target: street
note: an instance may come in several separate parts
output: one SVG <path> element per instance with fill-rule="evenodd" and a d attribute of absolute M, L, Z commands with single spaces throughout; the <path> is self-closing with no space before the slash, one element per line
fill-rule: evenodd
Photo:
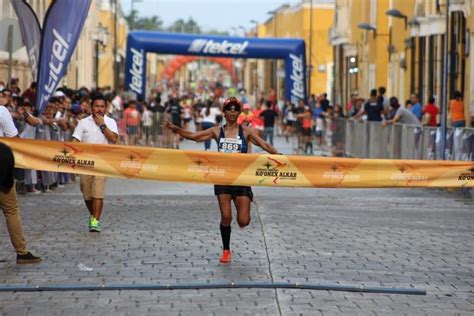
<path fill-rule="evenodd" d="M 17 266 L 14 261 L 14 252 L 8 240 L 5 225 L 0 225 L 0 233 L 3 238 L 0 250 L 1 285 L 35 285 L 174 284 L 261 282 L 282 282 L 424 289 L 427 296 L 279 289 L 151 290 L 23 292 L 0 292 L 0 312 L 9 315 L 85 315 L 100 314 L 141 315 L 145 314 L 220 315 L 236 314 L 263 315 L 329 315 L 336 314 L 431 315 L 472 314 L 474 310 L 474 255 L 472 249 L 474 218 L 474 200 L 455 192 L 421 189 L 324 189 L 254 188 L 256 202 L 252 204 L 252 222 L 245 230 L 239 229 L 234 220 L 231 242 L 234 257 L 231 264 L 221 265 L 218 261 L 221 249 L 218 205 L 211 185 L 108 179 L 102 224 L 103 230 L 100 234 L 87 232 L 87 212 L 77 183 L 46 194 L 19 197 L 25 231 L 30 249 L 45 259 L 40 265 Z M 182 147 L 196 149 L 198 145 L 185 142 Z M 285 147 L 280 138 L 278 146 Z"/>

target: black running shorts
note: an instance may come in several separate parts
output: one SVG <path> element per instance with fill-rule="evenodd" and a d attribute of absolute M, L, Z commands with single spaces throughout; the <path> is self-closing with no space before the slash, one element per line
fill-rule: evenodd
<path fill-rule="evenodd" d="M 253 193 L 251 187 L 247 186 L 237 186 L 219 185 L 215 185 L 214 188 L 215 195 L 225 194 L 229 194 L 231 195 L 233 199 L 238 196 L 248 196 L 252 202 L 253 200 Z"/>

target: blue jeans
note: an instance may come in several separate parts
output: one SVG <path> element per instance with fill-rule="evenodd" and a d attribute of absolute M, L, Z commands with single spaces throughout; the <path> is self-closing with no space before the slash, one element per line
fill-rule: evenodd
<path fill-rule="evenodd" d="M 268 142 L 272 145 L 273 145 L 273 139 L 274 131 L 274 127 L 264 127 L 263 135 L 263 139 Z"/>
<path fill-rule="evenodd" d="M 465 127 L 465 121 L 452 121 L 452 127 L 456 128 L 457 127 Z"/>
<path fill-rule="evenodd" d="M 215 126 L 215 124 L 208 122 L 201 122 L 202 130 L 205 130 L 211 128 Z M 204 143 L 205 150 L 209 150 L 211 146 L 211 140 L 206 140 Z"/>

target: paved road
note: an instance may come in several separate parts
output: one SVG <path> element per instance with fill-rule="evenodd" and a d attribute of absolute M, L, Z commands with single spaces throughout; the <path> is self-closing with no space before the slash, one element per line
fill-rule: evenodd
<path fill-rule="evenodd" d="M 77 185 L 69 185 L 52 193 L 22 197 L 20 203 L 30 248 L 44 257 L 44 263 L 32 266 L 17 266 L 3 224 L 0 229 L 3 241 L 0 245 L 0 285 L 123 284 L 182 284 L 212 282 L 289 282 L 420 288 L 429 292 L 426 296 L 371 294 L 326 291 L 254 289 L 147 291 L 131 291 L 0 293 L 0 312 L 9 315 L 76 315 L 110 314 L 148 315 L 165 314 L 202 315 L 255 314 L 284 315 L 381 314 L 474 315 L 474 256 L 472 242 L 474 235 L 474 204 L 472 199 L 439 190 L 374 190 L 255 188 L 256 202 L 253 209 L 251 226 L 241 231 L 234 222 L 231 245 L 234 251 L 234 261 L 229 265 L 218 265 L 221 241 L 218 230 L 218 209 L 210 186 L 110 179 L 108 183 L 102 234 L 86 232 L 87 216 Z M 79 263 L 94 270 L 81 271 Z"/>

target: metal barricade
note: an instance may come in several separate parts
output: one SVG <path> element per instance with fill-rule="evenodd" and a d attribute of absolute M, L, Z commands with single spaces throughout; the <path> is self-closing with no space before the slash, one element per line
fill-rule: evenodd
<path fill-rule="evenodd" d="M 344 135 L 343 139 L 337 137 L 336 144 L 338 156 L 342 150 L 346 156 L 361 158 L 400 159 L 434 160 L 443 158 L 440 149 L 441 132 L 440 128 L 415 125 L 396 124 L 383 127 L 380 122 L 373 122 L 357 121 L 346 119 L 339 119 L 337 123 L 337 129 L 334 135 Z M 473 161 L 474 157 L 474 128 L 447 128 L 446 153 L 446 159 L 451 160 L 462 160 Z"/>
<path fill-rule="evenodd" d="M 422 158 L 420 159 L 427 160 L 435 160 L 436 158 L 436 140 L 437 128 L 435 127 L 424 127 L 422 133 Z"/>
<path fill-rule="evenodd" d="M 417 125 L 402 125 L 401 140 L 400 150 L 401 152 L 400 159 L 421 159 L 422 155 L 422 148 L 421 144 L 422 134 L 422 127 Z"/>

